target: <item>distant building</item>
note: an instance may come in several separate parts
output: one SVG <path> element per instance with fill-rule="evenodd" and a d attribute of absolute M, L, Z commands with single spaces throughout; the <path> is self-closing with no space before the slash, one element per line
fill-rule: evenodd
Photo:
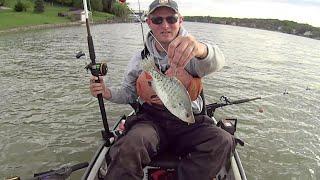
<path fill-rule="evenodd" d="M 312 36 L 314 34 L 310 31 L 307 31 L 302 35 L 307 36 Z"/>
<path fill-rule="evenodd" d="M 142 10 L 138 11 L 140 10 L 133 10 L 133 13 L 139 16 L 146 16 L 147 15 L 147 11 Z"/>
<path fill-rule="evenodd" d="M 59 12 L 58 15 L 60 17 L 68 17 L 72 20 L 70 21 L 79 21 L 83 23 L 85 23 L 86 19 L 85 15 L 85 11 L 83 10 L 77 9 L 79 10 L 74 10 L 66 12 Z"/>
<path fill-rule="evenodd" d="M 86 22 L 85 11 L 82 11 L 80 14 L 80 22 L 85 23 Z"/>
<path fill-rule="evenodd" d="M 133 13 L 129 15 L 129 18 L 134 22 L 140 22 L 140 18 L 141 16 L 141 21 L 144 22 L 146 21 L 147 17 L 147 11 L 140 10 L 142 11 L 137 10 L 133 10 Z"/>
<path fill-rule="evenodd" d="M 136 14 L 129 14 L 129 16 L 128 16 L 130 20 L 132 20 L 134 22 L 140 22 L 140 16 Z"/>

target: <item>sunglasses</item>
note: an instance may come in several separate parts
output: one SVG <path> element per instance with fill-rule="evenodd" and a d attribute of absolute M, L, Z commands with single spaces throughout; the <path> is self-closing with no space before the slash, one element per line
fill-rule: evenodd
<path fill-rule="evenodd" d="M 164 19 L 168 22 L 167 23 L 171 24 L 175 24 L 178 20 L 179 17 L 176 13 L 175 15 L 169 16 L 164 18 L 164 17 L 157 16 L 151 17 L 151 20 L 153 24 L 159 25 L 163 23 Z"/>

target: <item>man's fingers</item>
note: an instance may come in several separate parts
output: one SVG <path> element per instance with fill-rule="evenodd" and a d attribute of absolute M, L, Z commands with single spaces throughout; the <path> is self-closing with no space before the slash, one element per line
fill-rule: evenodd
<path fill-rule="evenodd" d="M 176 38 L 169 44 L 168 49 L 168 55 L 169 59 L 172 59 L 175 53 L 176 48 L 181 42 L 182 37 L 180 36 L 179 36 Z"/>
<path fill-rule="evenodd" d="M 155 98 L 151 98 L 151 103 L 156 104 L 162 104 L 162 101 L 157 97 Z"/>
<path fill-rule="evenodd" d="M 181 64 L 181 67 L 185 67 L 188 63 L 194 56 L 193 52 L 192 54 L 191 52 L 187 58 L 186 59 L 188 60 L 183 62 L 185 63 Z"/>
<path fill-rule="evenodd" d="M 95 78 L 92 78 L 92 80 L 90 80 L 90 88 L 89 86 L 91 94 L 96 97 L 98 93 L 99 94 L 102 93 L 104 89 L 102 85 L 102 83 L 95 83 Z"/>
<path fill-rule="evenodd" d="M 93 83 L 91 84 L 90 85 L 90 89 L 94 90 L 92 91 L 97 91 L 105 89 L 104 88 L 103 83 Z"/>
<path fill-rule="evenodd" d="M 188 45 L 184 50 L 184 52 L 183 52 L 181 57 L 177 65 L 177 67 L 185 67 L 185 66 L 192 58 L 193 56 L 194 58 L 194 48 L 193 44 L 188 44 Z"/>
<path fill-rule="evenodd" d="M 172 64 L 176 64 L 179 68 L 179 64 L 183 63 L 179 61 L 184 61 L 183 55 L 184 56 L 189 45 L 187 41 L 183 41 L 176 47 L 173 58 L 172 59 Z"/>
<path fill-rule="evenodd" d="M 185 67 L 185 65 L 197 54 L 198 48 L 195 46 L 197 46 L 197 42 L 193 36 L 179 36 L 169 44 L 168 53 L 169 63 L 173 68 L 178 67 Z"/>
<path fill-rule="evenodd" d="M 174 75 L 174 69 L 176 69 L 171 67 L 164 73 L 169 77 L 175 76 Z"/>
<path fill-rule="evenodd" d="M 102 76 L 97 77 L 95 76 L 91 76 L 90 79 L 90 83 L 89 87 L 91 95 L 95 97 L 97 97 L 98 94 L 103 94 L 101 95 L 105 98 L 110 98 L 111 96 L 110 91 L 106 91 L 107 89 L 104 83 L 104 77 Z"/>
<path fill-rule="evenodd" d="M 91 76 L 90 79 L 90 83 L 94 83 L 98 80 L 100 81 L 98 82 L 103 82 L 103 76 L 98 76 L 100 77 L 95 76 Z"/>
<path fill-rule="evenodd" d="M 168 60 L 169 65 L 173 68 L 177 67 L 177 65 L 181 57 L 181 55 L 183 52 L 183 50 L 179 49 L 183 46 L 185 46 L 184 43 L 181 47 L 181 43 L 183 43 L 183 36 L 179 36 L 171 42 L 168 47 Z"/>
<path fill-rule="evenodd" d="M 90 78 L 90 84 L 94 83 L 95 82 L 95 78 L 96 77 L 92 76 Z"/>
<path fill-rule="evenodd" d="M 95 97 L 97 97 L 98 94 L 103 94 L 104 90 L 103 92 L 103 89 L 99 88 L 96 88 L 91 90 L 91 94 Z"/>

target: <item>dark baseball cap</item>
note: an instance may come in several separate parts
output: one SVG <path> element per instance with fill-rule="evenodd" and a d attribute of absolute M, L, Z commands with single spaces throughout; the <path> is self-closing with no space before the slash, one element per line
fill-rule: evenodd
<path fill-rule="evenodd" d="M 178 6 L 176 2 L 172 0 L 154 0 L 149 6 L 149 10 L 148 15 L 150 14 L 158 8 L 161 7 L 167 7 L 173 9 L 177 14 L 178 12 Z"/>

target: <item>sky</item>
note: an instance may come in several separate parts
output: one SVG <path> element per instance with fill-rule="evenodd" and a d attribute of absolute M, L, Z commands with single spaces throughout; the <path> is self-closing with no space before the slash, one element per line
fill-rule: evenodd
<path fill-rule="evenodd" d="M 263 18 L 295 21 L 296 22 L 309 24 L 316 27 L 320 27 L 320 0 L 176 0 L 179 6 L 180 13 L 184 16 L 197 16 L 195 15 L 204 16 L 227 17 L 244 18 Z M 140 0 L 141 10 L 148 10 L 148 7 L 152 0 Z M 131 8 L 137 10 L 139 9 L 138 0 L 126 0 Z"/>

